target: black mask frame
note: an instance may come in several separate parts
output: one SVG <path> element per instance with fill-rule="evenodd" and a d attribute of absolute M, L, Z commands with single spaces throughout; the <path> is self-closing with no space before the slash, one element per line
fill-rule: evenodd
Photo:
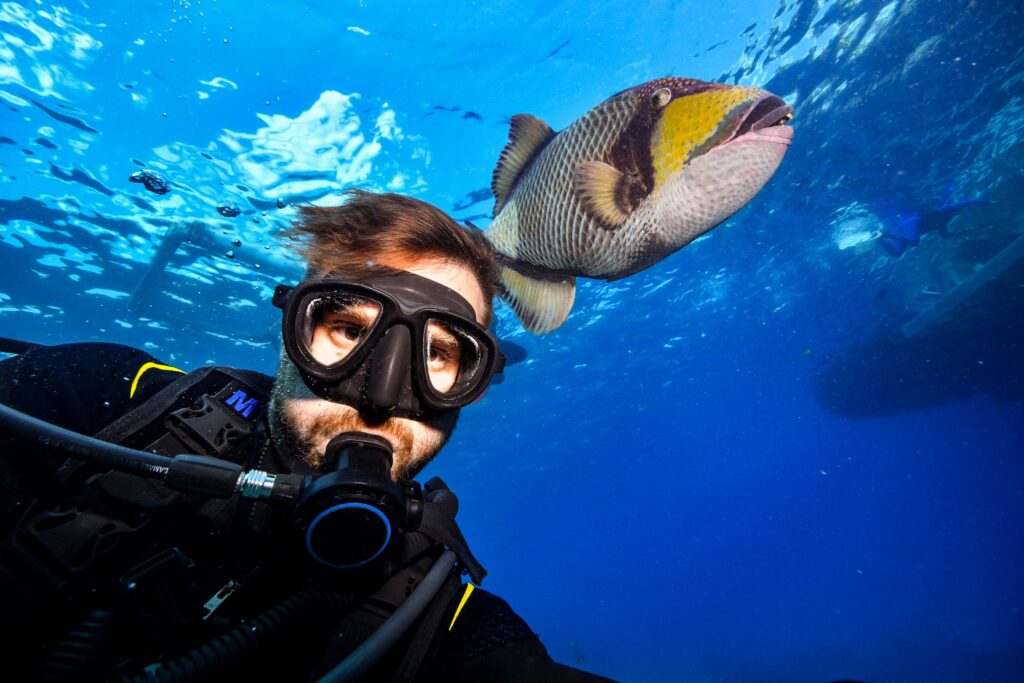
<path fill-rule="evenodd" d="M 359 410 L 420 420 L 429 420 L 470 404 L 482 395 L 494 374 L 502 372 L 505 362 L 496 338 L 475 320 L 475 311 L 466 299 L 453 290 L 428 278 L 404 271 L 395 271 L 364 279 L 327 278 L 305 280 L 294 286 L 280 285 L 275 289 L 273 304 L 283 310 L 282 334 L 285 350 L 311 390 L 325 400 L 347 404 Z M 326 367 L 317 361 L 303 341 L 309 304 L 317 298 L 335 296 L 339 294 L 355 296 L 376 302 L 381 308 L 380 314 L 362 342 L 342 361 Z M 427 324 L 432 320 L 450 324 L 470 334 L 479 347 L 480 359 L 471 377 L 457 379 L 453 389 L 443 393 L 433 387 L 427 374 Z"/>

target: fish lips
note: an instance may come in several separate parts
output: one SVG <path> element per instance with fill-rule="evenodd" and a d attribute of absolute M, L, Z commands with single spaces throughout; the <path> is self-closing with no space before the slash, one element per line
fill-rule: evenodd
<path fill-rule="evenodd" d="M 734 139 L 727 144 L 752 141 L 775 143 L 788 147 L 793 139 L 794 131 L 790 126 L 784 125 L 774 125 L 769 127 L 758 129 L 745 134 Z"/>
<path fill-rule="evenodd" d="M 793 116 L 793 108 L 780 98 L 768 93 L 752 104 L 737 129 L 730 142 L 739 140 L 756 138 L 788 145 L 793 136 L 793 129 L 786 124 Z"/>

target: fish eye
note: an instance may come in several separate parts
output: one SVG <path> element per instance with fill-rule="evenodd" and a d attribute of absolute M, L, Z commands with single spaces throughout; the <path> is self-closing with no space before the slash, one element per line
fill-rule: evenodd
<path fill-rule="evenodd" d="M 672 94 L 670 88 L 659 88 L 652 93 L 650 100 L 652 105 L 660 108 L 666 106 L 672 100 Z"/>

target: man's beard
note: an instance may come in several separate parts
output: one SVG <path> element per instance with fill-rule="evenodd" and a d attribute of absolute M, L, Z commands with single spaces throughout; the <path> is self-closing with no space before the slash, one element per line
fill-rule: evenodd
<path fill-rule="evenodd" d="M 428 432 L 421 429 L 419 448 L 425 452 L 416 453 L 417 442 L 411 420 L 391 417 L 379 422 L 367 422 L 354 407 L 320 399 L 309 390 L 295 366 L 283 353 L 273 388 L 269 414 L 271 435 L 278 453 L 287 458 L 295 458 L 316 471 L 322 471 L 332 464 L 326 461 L 325 449 L 328 442 L 339 434 L 347 432 L 369 432 L 382 435 L 390 441 L 394 449 L 393 457 L 394 463 L 393 473 L 396 479 L 412 477 L 425 467 L 445 445 L 457 422 L 458 410 L 426 424 L 434 428 Z"/>

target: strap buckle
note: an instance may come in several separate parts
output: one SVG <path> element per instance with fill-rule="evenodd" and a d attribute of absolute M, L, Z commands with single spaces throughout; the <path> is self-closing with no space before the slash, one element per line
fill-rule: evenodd
<path fill-rule="evenodd" d="M 195 406 L 182 408 L 171 412 L 164 418 L 164 426 L 196 454 L 200 454 L 223 457 L 230 451 L 234 444 L 250 435 L 251 429 L 249 423 L 236 417 L 229 411 L 221 406 L 208 394 L 203 394 Z"/>

